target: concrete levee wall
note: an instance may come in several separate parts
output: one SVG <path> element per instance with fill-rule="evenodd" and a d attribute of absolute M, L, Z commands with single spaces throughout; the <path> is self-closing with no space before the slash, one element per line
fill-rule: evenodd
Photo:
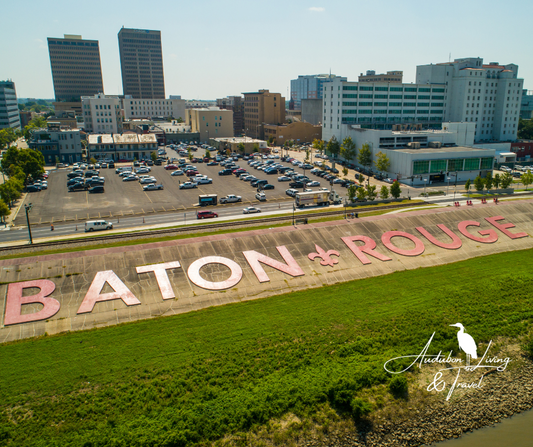
<path fill-rule="evenodd" d="M 342 221 L 320 223 L 297 227 L 286 227 L 140 245 L 0 261 L 0 313 L 1 317 L 0 342 L 48 334 L 99 327 L 124 322 L 188 312 L 203 308 L 258 298 L 404 270 L 444 264 L 484 255 L 533 247 L 533 200 L 520 201 L 471 207 L 423 210 Z M 45 291 L 51 301 L 44 304 L 33 297 Z M 373 248 L 371 240 L 376 243 L 375 252 L 361 252 L 357 247 Z M 453 239 L 436 226 L 444 225 L 452 232 Z M 435 245 L 435 241 L 450 245 L 446 249 Z M 426 236 L 416 228 L 426 229 Z M 515 227 L 504 228 L 510 222 Z"/>

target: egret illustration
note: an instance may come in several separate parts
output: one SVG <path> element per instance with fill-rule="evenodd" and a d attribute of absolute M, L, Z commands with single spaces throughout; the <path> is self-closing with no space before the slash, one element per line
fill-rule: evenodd
<path fill-rule="evenodd" d="M 472 336 L 464 332 L 464 326 L 460 323 L 456 323 L 449 326 L 456 327 L 460 329 L 457 334 L 458 341 L 460 350 L 466 353 L 467 359 L 467 366 L 470 366 L 470 358 L 477 359 L 477 346 Z"/>

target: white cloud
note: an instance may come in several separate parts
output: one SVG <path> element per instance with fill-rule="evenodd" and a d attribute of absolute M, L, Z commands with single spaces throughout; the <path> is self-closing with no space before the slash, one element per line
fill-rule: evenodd
<path fill-rule="evenodd" d="M 324 12 L 325 10 L 325 8 L 323 7 L 311 7 L 310 6 L 309 11 L 314 12 Z"/>

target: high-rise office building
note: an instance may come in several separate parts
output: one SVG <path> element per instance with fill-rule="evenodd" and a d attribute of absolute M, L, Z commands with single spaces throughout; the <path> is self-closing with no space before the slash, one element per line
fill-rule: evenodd
<path fill-rule="evenodd" d="M 243 93 L 244 97 L 244 126 L 246 135 L 258 139 L 265 139 L 264 125 L 268 124 L 275 124 L 279 125 L 285 123 L 285 98 L 279 93 L 272 93 L 267 90 L 260 90 L 257 92 Z"/>
<path fill-rule="evenodd" d="M 20 119 L 14 82 L 8 80 L 6 81 L 0 81 L 0 129 L 9 128 L 20 128 Z"/>
<path fill-rule="evenodd" d="M 121 67 L 123 87 L 123 95 L 128 95 L 136 99 L 165 99 L 165 93 L 161 39 L 161 31 L 132 29 L 122 28 L 118 34 Z"/>
<path fill-rule="evenodd" d="M 83 40 L 81 35 L 64 35 L 64 38 L 48 38 L 48 43 L 54 88 L 56 101 L 66 101 L 79 102 L 82 96 L 90 96 L 103 92 L 103 84 L 98 40 Z"/>
<path fill-rule="evenodd" d="M 342 81 L 347 81 L 347 77 L 340 77 L 333 74 L 320 74 L 316 75 L 300 75 L 297 79 L 291 80 L 291 100 L 294 104 L 294 109 L 301 110 L 301 99 L 322 99 L 323 91 L 323 86 L 325 82 L 329 82 L 334 79 L 339 79 Z"/>

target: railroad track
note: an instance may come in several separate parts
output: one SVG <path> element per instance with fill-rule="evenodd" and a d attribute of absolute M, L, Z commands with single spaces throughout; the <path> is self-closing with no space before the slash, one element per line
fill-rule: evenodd
<path fill-rule="evenodd" d="M 15 252 L 20 251 L 38 251 L 50 248 L 77 244 L 90 245 L 101 242 L 111 242 L 128 239 L 138 239 L 193 232 L 200 234 L 207 231 L 262 225 L 270 223 L 276 223 L 289 221 L 293 220 L 293 216 L 276 216 L 258 219 L 206 224 L 197 227 L 191 226 L 186 226 L 175 228 L 146 231 L 138 231 L 134 233 L 130 233 L 114 234 L 102 236 L 95 236 L 84 239 L 72 239 L 35 243 L 31 245 L 25 244 L 4 247 L 0 247 L 0 254 L 6 252 L 11 251 Z M 339 210 L 308 213 L 304 214 L 300 213 L 294 217 L 296 221 L 307 219 L 344 215 L 344 209 Z M 426 204 L 426 202 L 400 204 L 383 206 L 376 209 L 369 209 L 357 211 L 357 208 L 352 208 L 350 212 L 356 212 L 362 214 L 370 212 L 408 207 L 413 207 Z"/>

